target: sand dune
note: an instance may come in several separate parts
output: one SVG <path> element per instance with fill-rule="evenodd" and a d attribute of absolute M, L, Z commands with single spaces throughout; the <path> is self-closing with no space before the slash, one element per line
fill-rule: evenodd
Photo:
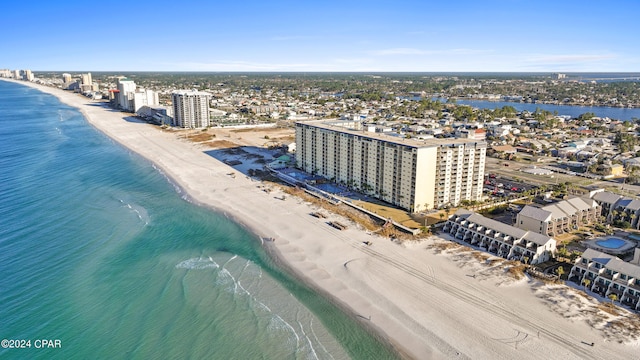
<path fill-rule="evenodd" d="M 411 358 L 424 359 L 447 358 L 460 359 L 629 359 L 638 357 L 640 348 L 630 335 L 607 326 L 607 321 L 621 318 L 607 318 L 587 299 L 577 295 L 579 291 L 565 286 L 549 286 L 527 279 L 516 281 L 503 274 L 504 267 L 499 260 L 489 264 L 481 264 L 464 248 L 456 247 L 440 252 L 434 245 L 446 241 L 435 236 L 425 241 L 401 245 L 386 239 L 369 235 L 352 224 L 347 230 L 341 231 L 327 225 L 325 221 L 338 220 L 346 225 L 349 221 L 330 214 L 326 220 L 312 217 L 313 206 L 289 195 L 285 201 L 274 198 L 279 194 L 267 193 L 259 188 L 260 183 L 243 176 L 229 177 L 230 167 L 208 155 L 199 147 L 144 123 L 122 120 L 128 115 L 100 106 L 81 96 L 33 84 L 25 84 L 57 96 L 64 102 L 81 110 L 92 125 L 116 141 L 153 162 L 197 202 L 224 212 L 249 228 L 258 236 L 276 238 L 275 242 L 264 242 L 264 246 L 308 282 L 334 298 L 364 324 L 377 330 Z M 623 311 L 622 317 L 638 318 Z M 365 246 L 362 241 L 371 241 L 373 245 Z"/>

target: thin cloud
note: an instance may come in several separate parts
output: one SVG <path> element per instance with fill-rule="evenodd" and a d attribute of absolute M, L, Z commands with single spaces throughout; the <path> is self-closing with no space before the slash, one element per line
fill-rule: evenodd
<path fill-rule="evenodd" d="M 373 51 L 372 54 L 377 55 L 385 56 L 388 55 L 419 55 L 426 54 L 426 52 L 422 50 L 413 48 L 390 48 L 392 49 L 388 49 Z"/>
<path fill-rule="evenodd" d="M 563 54 L 561 55 L 535 55 L 529 58 L 527 61 L 537 63 L 576 63 L 591 62 L 612 59 L 616 58 L 618 56 L 611 54 L 600 55 L 586 54 Z"/>
<path fill-rule="evenodd" d="M 489 53 L 493 50 L 481 50 L 461 48 L 457 49 L 428 50 L 424 50 L 415 48 L 390 48 L 392 49 L 387 49 L 372 51 L 371 54 L 381 56 L 406 55 L 469 55 L 474 54 Z"/>
<path fill-rule="evenodd" d="M 172 68 L 183 71 L 237 71 L 260 72 L 283 71 L 335 71 L 339 69 L 339 65 L 328 63 L 263 63 L 238 60 L 236 61 L 200 62 L 187 62 L 172 64 Z"/>
<path fill-rule="evenodd" d="M 285 35 L 283 36 L 274 36 L 269 39 L 272 41 L 282 41 L 301 40 L 305 40 L 318 39 L 321 37 L 317 36 L 296 35 Z"/>
<path fill-rule="evenodd" d="M 221 61 L 217 62 L 206 63 L 196 62 L 188 62 L 176 64 L 177 67 L 186 70 L 195 71 L 193 70 L 208 71 L 273 71 L 303 68 L 315 66 L 314 64 L 298 63 L 277 64 L 261 63 L 242 61 Z"/>
<path fill-rule="evenodd" d="M 372 62 L 372 59 L 366 58 L 335 58 L 337 59 L 333 59 L 333 62 L 340 64 L 368 64 Z"/>
<path fill-rule="evenodd" d="M 618 56 L 614 54 L 534 54 L 530 55 L 525 55 L 521 57 L 521 64 L 520 68 L 525 71 L 547 71 L 551 69 L 555 71 L 615 71 L 620 65 L 615 63 L 615 59 L 618 59 Z M 613 64 L 610 60 L 614 60 Z"/>

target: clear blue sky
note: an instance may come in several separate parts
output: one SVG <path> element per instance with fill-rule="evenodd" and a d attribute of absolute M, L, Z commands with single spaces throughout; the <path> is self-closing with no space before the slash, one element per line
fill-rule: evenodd
<path fill-rule="evenodd" d="M 439 71 L 614 72 L 619 71 L 640 72 L 640 0 L 465 0 L 437 1 L 423 0 L 353 1 L 347 0 L 245 1 L 223 0 L 200 1 L 96 0 L 14 1 L 5 3 L 0 14 L 0 68 L 66 71 Z"/>

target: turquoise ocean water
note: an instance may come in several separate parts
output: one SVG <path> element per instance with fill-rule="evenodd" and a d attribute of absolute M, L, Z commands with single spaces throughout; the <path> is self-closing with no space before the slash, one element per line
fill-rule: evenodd
<path fill-rule="evenodd" d="M 382 359 L 397 357 L 388 348 L 333 305 L 281 270 L 268 258 L 254 236 L 221 215 L 194 205 L 182 198 L 180 191 L 147 161 L 123 148 L 90 126 L 77 110 L 61 103 L 54 97 L 20 85 L 0 81 L 0 339 L 21 340 L 26 348 L 0 348 L 0 359 Z M 45 348 L 43 340 L 59 340 L 60 348 Z"/>

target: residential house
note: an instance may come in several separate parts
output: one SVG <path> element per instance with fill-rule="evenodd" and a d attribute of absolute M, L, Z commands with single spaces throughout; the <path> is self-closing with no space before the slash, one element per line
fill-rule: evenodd
<path fill-rule="evenodd" d="M 618 176 L 622 176 L 623 174 L 624 166 L 620 164 L 613 164 L 609 165 L 605 165 L 604 167 L 607 172 L 607 174 L 606 175 L 615 177 Z"/>
<path fill-rule="evenodd" d="M 640 157 L 635 157 L 637 158 L 632 158 L 625 161 L 624 164 L 628 172 L 634 169 L 635 168 L 640 168 Z"/>

